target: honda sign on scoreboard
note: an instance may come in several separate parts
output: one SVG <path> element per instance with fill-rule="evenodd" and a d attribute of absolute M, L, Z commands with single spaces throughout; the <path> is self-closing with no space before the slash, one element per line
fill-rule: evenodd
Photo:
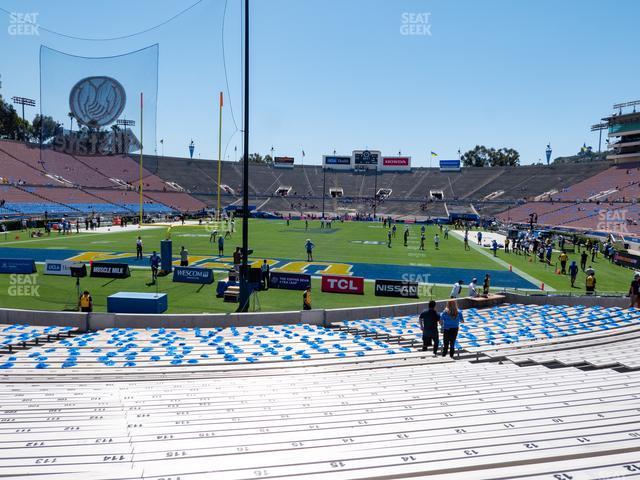
<path fill-rule="evenodd" d="M 362 277 L 341 276 L 333 275 L 322 275 L 321 286 L 321 291 L 331 293 L 355 294 L 364 295 L 364 278 Z"/>
<path fill-rule="evenodd" d="M 388 171 L 407 171 L 411 170 L 411 157 L 405 156 L 391 156 L 389 157 L 382 157 L 382 161 L 380 169 Z"/>
<path fill-rule="evenodd" d="M 364 168 L 375 169 L 378 167 L 381 157 L 381 151 L 359 150 L 354 150 L 352 153 L 352 160 L 354 168 Z"/>

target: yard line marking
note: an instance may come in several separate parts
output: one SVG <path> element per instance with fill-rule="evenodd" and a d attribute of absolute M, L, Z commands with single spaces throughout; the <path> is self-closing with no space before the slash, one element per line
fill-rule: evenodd
<path fill-rule="evenodd" d="M 510 264 L 498 257 L 494 257 L 493 254 L 488 251 L 482 247 L 471 241 L 468 242 L 470 247 L 509 270 Z M 518 275 L 532 283 L 540 285 L 544 282 L 521 270 L 517 267 L 511 266 L 511 270 Z M 451 232 L 458 236 L 463 240 L 464 236 L 462 232 L 457 231 Z M 545 290 L 550 291 L 555 291 L 556 289 L 545 284 Z"/>

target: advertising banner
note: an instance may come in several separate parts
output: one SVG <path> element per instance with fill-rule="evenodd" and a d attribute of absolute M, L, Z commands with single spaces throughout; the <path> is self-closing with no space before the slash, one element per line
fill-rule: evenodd
<path fill-rule="evenodd" d="M 306 274 L 300 274 L 276 271 L 270 271 L 269 286 L 271 288 L 293 290 L 305 290 L 311 283 L 311 276 Z"/>
<path fill-rule="evenodd" d="M 355 294 L 364 295 L 364 277 L 339 276 L 335 275 L 322 275 L 321 286 L 321 291 L 331 293 Z"/>
<path fill-rule="evenodd" d="M 213 270 L 208 268 L 188 267 L 174 267 L 172 281 L 175 282 L 201 284 L 212 284 L 214 281 L 214 277 Z"/>
<path fill-rule="evenodd" d="M 36 267 L 34 259 L 0 259 L 0 274 L 31 274 L 36 272 Z"/>
<path fill-rule="evenodd" d="M 276 156 L 273 160 L 274 161 L 273 165 L 274 167 L 283 168 L 293 168 L 294 166 L 294 158 L 292 157 L 280 157 Z"/>
<path fill-rule="evenodd" d="M 418 282 L 408 282 L 396 280 L 386 280 L 382 279 L 375 281 L 375 295 L 378 296 L 392 297 L 411 298 L 418 298 Z"/>
<path fill-rule="evenodd" d="M 44 275 L 50 275 L 71 276 L 70 266 L 75 265 L 79 265 L 75 262 L 60 260 L 46 260 L 45 264 L 45 268 Z"/>
<path fill-rule="evenodd" d="M 439 164 L 440 166 L 440 171 L 443 172 L 457 172 L 461 171 L 461 161 L 459 160 L 440 160 Z"/>
<path fill-rule="evenodd" d="M 90 277 L 105 278 L 112 278 L 119 279 L 128 278 L 130 274 L 129 264 L 119 263 L 93 262 L 91 266 Z"/>
<path fill-rule="evenodd" d="M 640 257 L 629 253 L 618 252 L 614 256 L 614 262 L 619 265 L 621 265 L 632 268 L 640 268 Z"/>
<path fill-rule="evenodd" d="M 381 170 L 390 171 L 407 171 L 411 170 L 411 157 L 407 156 L 391 156 L 387 157 L 382 157 Z"/>

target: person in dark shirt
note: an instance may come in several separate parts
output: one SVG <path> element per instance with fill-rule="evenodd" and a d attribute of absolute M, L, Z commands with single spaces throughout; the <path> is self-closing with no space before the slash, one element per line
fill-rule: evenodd
<path fill-rule="evenodd" d="M 585 271 L 586 267 L 586 263 L 588 258 L 588 254 L 587 254 L 586 250 L 582 252 L 581 257 L 580 264 L 582 272 L 583 271 Z"/>
<path fill-rule="evenodd" d="M 640 309 L 640 273 L 635 273 L 633 279 L 631 283 L 629 292 L 630 300 L 630 308 L 636 307 Z"/>
<path fill-rule="evenodd" d="M 440 320 L 440 315 L 435 311 L 436 301 L 431 300 L 428 305 L 428 310 L 423 311 L 420 315 L 419 318 L 420 327 L 422 331 L 423 346 L 422 351 L 427 351 L 433 341 L 433 355 L 436 356 L 439 344 L 438 324 Z"/>
<path fill-rule="evenodd" d="M 575 286 L 575 282 L 577 277 L 578 271 L 578 267 L 575 261 L 572 261 L 572 262 L 569 267 L 569 272 L 571 280 L 571 287 L 574 288 Z"/>

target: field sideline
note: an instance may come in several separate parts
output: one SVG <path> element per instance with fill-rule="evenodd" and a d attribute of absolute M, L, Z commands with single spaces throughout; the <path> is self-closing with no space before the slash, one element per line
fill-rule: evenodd
<path fill-rule="evenodd" d="M 473 274 L 481 282 L 483 273 L 489 270 L 495 279 L 493 285 L 509 287 L 535 288 L 543 281 L 546 287 L 560 291 L 570 290 L 568 277 L 555 274 L 555 268 L 512 254 L 498 253 L 498 261 L 475 247 L 465 252 L 461 239 L 451 232 L 447 240 L 436 226 L 427 226 L 425 252 L 419 250 L 420 225 L 410 225 L 408 247 L 403 246 L 403 225 L 399 224 L 391 248 L 387 248 L 387 230 L 380 224 L 365 222 L 333 222 L 333 229 L 321 229 L 318 221 L 311 221 L 306 231 L 303 221 L 292 221 L 289 227 L 284 221 L 252 219 L 250 223 L 250 246 L 254 251 L 251 260 L 259 264 L 265 257 L 276 268 L 292 271 L 304 271 L 316 276 L 320 273 L 344 273 L 372 278 L 403 278 L 407 275 L 418 275 L 417 279 L 432 286 L 430 292 L 436 298 L 446 298 L 454 281 L 460 279 L 467 283 Z M 0 237 L 0 257 L 18 256 L 40 260 L 47 258 L 74 258 L 86 261 L 112 258 L 132 264 L 132 277 L 124 280 L 83 279 L 81 285 L 92 292 L 96 311 L 106 310 L 106 296 L 119 291 L 155 291 L 156 286 L 149 286 L 148 256 L 168 234 L 167 226 L 123 231 L 113 226 L 108 233 L 53 234 L 40 238 L 28 238 L 26 232 L 12 232 L 4 238 Z M 5 307 L 56 310 L 73 307 L 76 287 L 73 279 L 39 274 L 37 278 L 37 295 L 12 295 L 12 277 L 0 275 L 0 299 Z M 182 245 L 189 250 L 190 262 L 216 268 L 216 280 L 224 276 L 224 270 L 235 247 L 242 242 L 238 232 L 225 242 L 225 257 L 217 258 L 217 244 L 209 241 L 210 227 L 193 225 L 173 226 L 170 231 L 175 259 Z M 172 283 L 170 277 L 160 279 L 158 290 L 169 294 L 169 313 L 230 312 L 237 307 L 215 298 L 215 285 L 206 286 Z M 313 308 L 332 308 L 399 303 L 402 299 L 374 297 L 372 282 L 366 282 L 365 296 L 320 293 L 320 279 L 313 278 Z M 603 259 L 598 259 L 593 265 L 596 271 L 599 291 L 627 291 L 631 271 L 616 266 Z M 261 310 L 298 310 L 301 306 L 301 291 L 272 290 L 259 293 Z M 139 234 L 143 240 L 145 257 L 144 261 L 135 261 L 135 240 Z M 304 243 L 308 237 L 315 244 L 313 264 L 307 265 Z M 576 293 L 583 292 L 584 276 L 581 272 L 578 278 Z M 433 238 L 437 232 L 440 236 L 440 248 L 436 251 Z M 515 273 L 521 271 L 529 280 L 508 271 L 511 264 Z M 473 232 L 469 237 L 473 244 L 476 238 Z M 570 258 L 577 258 L 577 254 L 570 254 Z"/>

